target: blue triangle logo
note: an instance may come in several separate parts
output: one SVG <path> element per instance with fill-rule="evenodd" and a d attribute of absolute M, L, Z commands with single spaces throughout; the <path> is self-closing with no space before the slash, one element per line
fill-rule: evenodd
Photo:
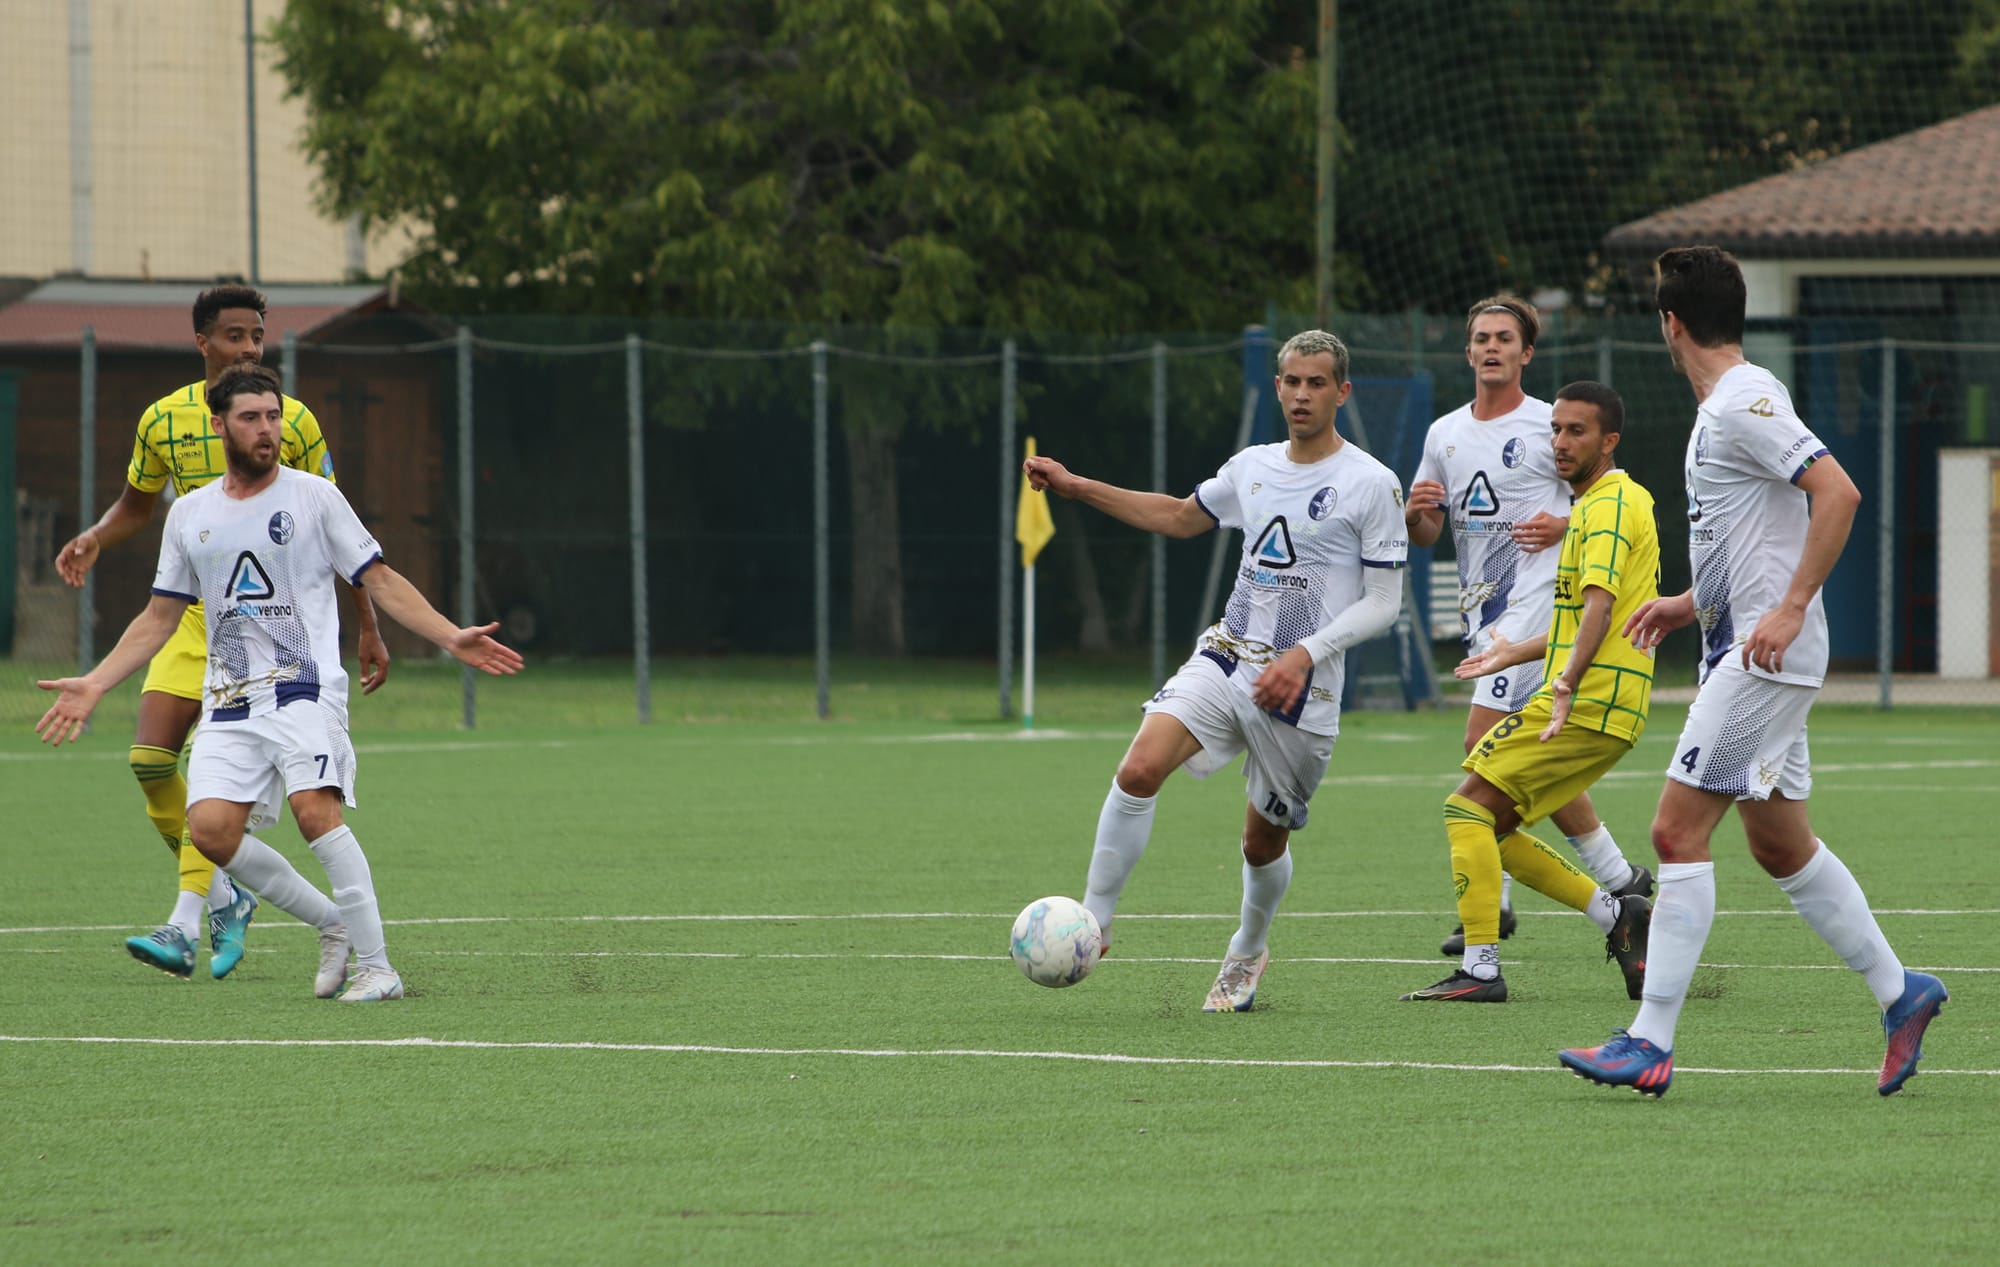
<path fill-rule="evenodd" d="M 1259 563 L 1272 568 L 1289 568 L 1297 561 L 1286 519 L 1280 515 L 1271 521 L 1262 534 L 1253 550 L 1253 556 Z"/>
<path fill-rule="evenodd" d="M 1469 483 L 1461 500 L 1461 506 L 1469 516 L 1492 516 L 1499 512 L 1499 500 L 1486 473 L 1480 469 Z"/>
<path fill-rule="evenodd" d="M 229 584 L 229 592 L 232 597 L 245 600 L 259 600 L 271 598 L 275 591 L 271 580 L 252 551 L 243 551 L 237 560 Z"/>

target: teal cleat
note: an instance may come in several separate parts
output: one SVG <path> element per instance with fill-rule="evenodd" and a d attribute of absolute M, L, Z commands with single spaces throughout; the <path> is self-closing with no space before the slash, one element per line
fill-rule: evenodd
<path fill-rule="evenodd" d="M 165 925 L 144 936 L 136 936 L 126 939 L 125 946 L 134 959 L 177 977 L 191 977 L 195 960 L 194 948 L 185 934 L 173 925 Z"/>
<path fill-rule="evenodd" d="M 257 898 L 239 883 L 235 887 L 236 899 L 229 906 L 211 911 L 209 917 L 211 953 L 210 972 L 215 979 L 223 978 L 240 963 L 244 955 L 246 934 L 259 903 Z"/>

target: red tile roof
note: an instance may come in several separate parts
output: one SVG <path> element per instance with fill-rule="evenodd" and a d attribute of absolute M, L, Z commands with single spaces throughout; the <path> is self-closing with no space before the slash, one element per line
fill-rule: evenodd
<path fill-rule="evenodd" d="M 125 283 L 60 279 L 43 284 L 17 302 L 0 309 L 0 347 L 78 348 L 83 327 L 90 324 L 100 347 L 192 348 L 191 310 L 195 297 L 212 283 Z M 302 337 L 330 320 L 360 308 L 386 293 L 379 286 L 321 286 L 273 285 L 260 288 L 267 299 L 266 339 L 274 348 L 288 331 Z"/>
<path fill-rule="evenodd" d="M 1651 255 L 1674 244 L 1711 243 L 1750 257 L 1795 256 L 1911 255 L 1952 256 L 2000 254 L 2000 104 L 1851 151 L 1792 172 L 1772 176 L 1616 227 L 1603 239 L 1608 252 L 1618 256 Z"/>

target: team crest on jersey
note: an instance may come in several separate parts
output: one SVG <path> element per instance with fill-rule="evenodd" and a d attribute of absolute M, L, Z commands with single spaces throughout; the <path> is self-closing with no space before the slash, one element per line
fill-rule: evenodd
<path fill-rule="evenodd" d="M 334 469 L 330 454 L 323 454 L 320 466 L 320 475 L 330 480 L 334 478 Z"/>
<path fill-rule="evenodd" d="M 1467 515 L 1486 517 L 1498 514 L 1500 506 L 1499 500 L 1487 474 L 1480 469 L 1468 484 L 1459 504 Z"/>
<path fill-rule="evenodd" d="M 1519 437 L 1515 437 L 1508 440 L 1502 451 L 1502 462 L 1509 469 L 1518 468 L 1525 459 L 1527 450 L 1525 442 Z"/>
<path fill-rule="evenodd" d="M 292 516 L 287 512 L 282 510 L 273 514 L 268 524 L 268 534 L 275 544 L 284 545 L 288 543 L 294 534 L 295 524 Z"/>
<path fill-rule="evenodd" d="M 1337 490 L 1331 486 L 1327 486 L 1315 493 L 1308 506 L 1308 513 L 1315 522 L 1325 520 L 1334 510 L 1337 500 Z"/>
<path fill-rule="evenodd" d="M 252 551 L 242 551 L 235 565 L 229 584 L 229 593 L 232 598 L 244 600 L 259 600 L 274 597 L 275 590 L 270 578 Z"/>
<path fill-rule="evenodd" d="M 1705 464 L 1708 448 L 1708 429 L 1704 426 L 1697 431 L 1696 437 L 1694 461 L 1697 466 Z"/>
<path fill-rule="evenodd" d="M 1296 554 L 1286 519 L 1281 515 L 1271 521 L 1262 534 L 1253 550 L 1253 558 L 1261 565 L 1273 568 L 1290 568 L 1296 561 Z"/>

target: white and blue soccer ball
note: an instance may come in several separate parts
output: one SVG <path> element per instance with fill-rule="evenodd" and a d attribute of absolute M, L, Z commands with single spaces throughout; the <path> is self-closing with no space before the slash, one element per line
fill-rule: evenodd
<path fill-rule="evenodd" d="M 1059 988 L 1073 985 L 1089 974 L 1098 962 L 1101 944 L 1101 932 L 1095 916 L 1082 904 L 1064 896 L 1049 896 L 1030 903 L 1017 917 L 1011 930 L 1010 951 L 1015 963 L 1029 980 L 1044 986 Z"/>

